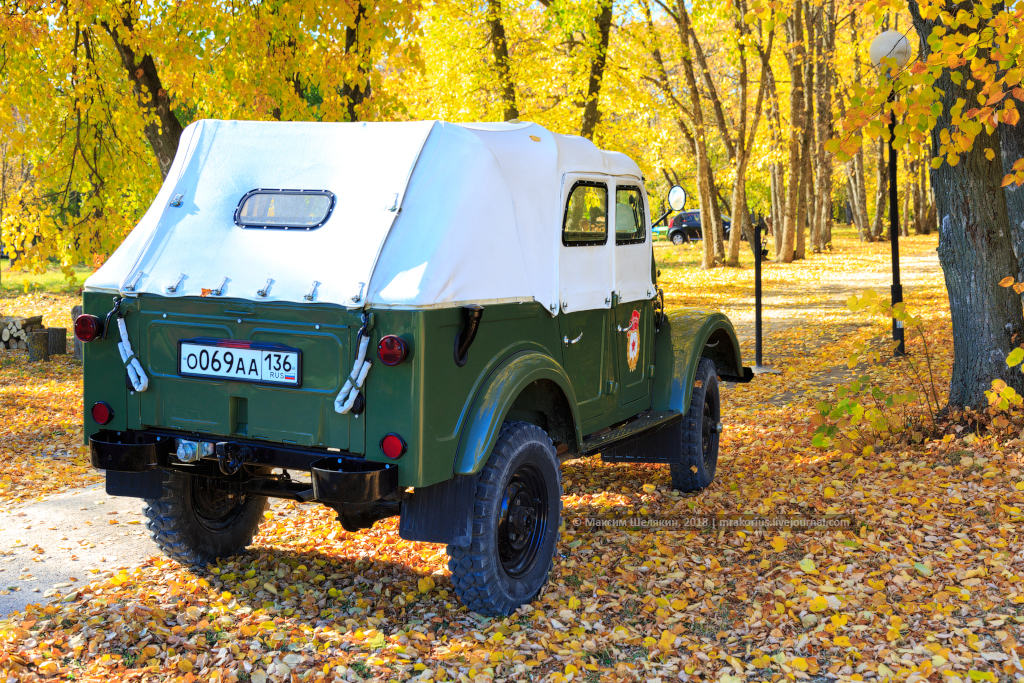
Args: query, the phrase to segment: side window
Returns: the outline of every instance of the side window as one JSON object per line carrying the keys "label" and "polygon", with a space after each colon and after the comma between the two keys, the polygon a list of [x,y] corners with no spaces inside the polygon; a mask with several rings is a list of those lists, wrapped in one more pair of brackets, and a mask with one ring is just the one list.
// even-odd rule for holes
{"label": "side window", "polygon": [[632,244],[645,242],[645,220],[643,204],[643,195],[638,187],[616,187],[615,222],[616,244]]}
{"label": "side window", "polygon": [[579,246],[602,245],[607,242],[608,193],[606,184],[587,181],[579,181],[574,184],[567,203],[563,220],[562,242],[566,246]]}

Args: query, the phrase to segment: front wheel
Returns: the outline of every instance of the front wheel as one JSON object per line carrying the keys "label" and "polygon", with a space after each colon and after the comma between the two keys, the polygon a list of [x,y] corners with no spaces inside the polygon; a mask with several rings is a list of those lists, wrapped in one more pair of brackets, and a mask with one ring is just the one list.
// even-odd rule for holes
{"label": "front wheel", "polygon": [[162,473],[162,496],[158,499],[146,499],[144,513],[147,518],[146,526],[152,538],[164,554],[183,564],[204,565],[222,557],[238,554],[244,550],[255,536],[267,505],[267,498],[233,491],[217,486],[213,480],[197,477],[165,469]]}
{"label": "front wheel", "polygon": [[682,422],[682,449],[679,462],[670,464],[671,480],[674,489],[684,492],[698,491],[710,485],[714,479],[717,462],[721,424],[719,384],[715,365],[710,359],[700,358],[690,408]]}
{"label": "front wheel", "polygon": [[521,605],[534,600],[548,579],[559,535],[562,490],[556,450],[547,434],[537,426],[525,422],[511,421],[504,424],[486,465],[479,473],[472,511],[472,539],[469,546],[448,546],[449,567],[455,592],[468,609],[484,615],[509,615]]}

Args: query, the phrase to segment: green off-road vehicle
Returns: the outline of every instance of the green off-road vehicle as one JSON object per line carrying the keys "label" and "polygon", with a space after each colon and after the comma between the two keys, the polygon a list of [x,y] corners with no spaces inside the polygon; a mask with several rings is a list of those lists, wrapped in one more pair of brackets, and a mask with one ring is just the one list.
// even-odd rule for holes
{"label": "green off-road vehicle", "polygon": [[202,564],[243,551],[257,530],[269,497],[328,504],[350,532],[397,514],[404,539],[447,544],[454,588],[468,609],[506,615],[537,595],[548,578],[561,523],[559,460],[600,453],[605,461],[668,463],[675,488],[691,492],[713,481],[721,428],[718,381],[748,381],[732,324],[720,313],[688,311],[666,316],[655,280],[649,209],[641,171],[630,158],[533,124],[371,123],[270,123],[204,120],[187,127],[163,187],[136,229],[85,286],[84,309],[74,328],[85,345],[85,426],[95,467],[105,470],[108,494],[144,498],[151,536],[165,553],[181,562]]}

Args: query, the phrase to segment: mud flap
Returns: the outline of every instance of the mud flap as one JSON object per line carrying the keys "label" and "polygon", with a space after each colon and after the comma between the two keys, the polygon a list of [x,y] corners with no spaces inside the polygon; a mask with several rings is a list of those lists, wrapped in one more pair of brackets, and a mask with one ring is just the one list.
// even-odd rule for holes
{"label": "mud flap", "polygon": [[399,529],[399,536],[405,540],[448,544],[461,547],[470,545],[472,535],[472,510],[477,480],[476,475],[457,475],[451,479],[426,487],[414,489],[413,497],[402,501]]}
{"label": "mud flap", "polygon": [[106,471],[106,494],[113,496],[118,496],[153,499],[159,499],[162,494],[162,470],[157,469],[140,472],[121,472],[110,470]]}
{"label": "mud flap", "polygon": [[612,444],[601,451],[602,462],[617,463],[676,463],[680,461],[682,449],[682,422],[678,420]]}

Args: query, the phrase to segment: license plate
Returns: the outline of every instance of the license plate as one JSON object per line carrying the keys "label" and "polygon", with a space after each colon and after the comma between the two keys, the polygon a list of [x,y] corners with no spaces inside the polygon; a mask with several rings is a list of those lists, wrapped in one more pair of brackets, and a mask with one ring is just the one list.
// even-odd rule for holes
{"label": "license plate", "polygon": [[198,339],[179,340],[178,371],[179,376],[223,379],[299,387],[301,383],[301,351],[281,344],[238,340]]}

